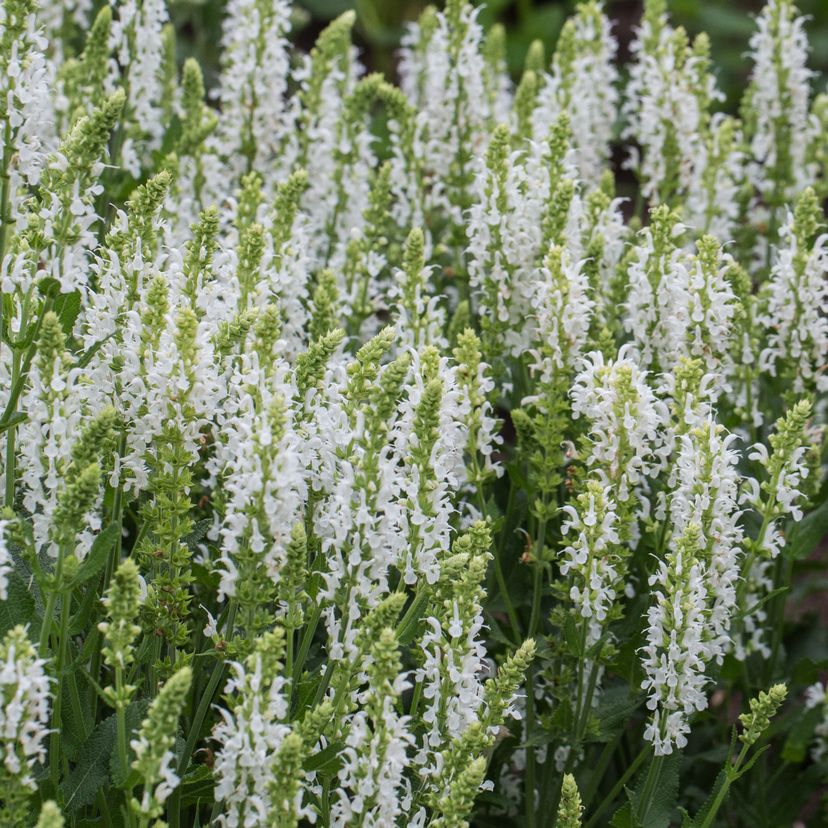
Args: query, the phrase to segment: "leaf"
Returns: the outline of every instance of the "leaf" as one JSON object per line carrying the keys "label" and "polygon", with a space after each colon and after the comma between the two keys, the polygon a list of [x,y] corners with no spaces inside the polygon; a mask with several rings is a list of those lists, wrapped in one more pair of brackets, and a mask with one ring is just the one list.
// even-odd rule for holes
{"label": "leaf", "polygon": [[[640,774],[637,786],[634,792],[628,794],[636,828],[668,828],[675,809],[678,795],[679,773],[683,754],[675,751],[668,756],[660,758],[661,766],[656,783],[652,789],[646,815],[642,822],[637,819],[640,798],[643,794],[650,768]],[[655,758],[651,761],[659,761]]]}
{"label": "leaf", "polygon": [[[130,744],[132,736],[140,727],[145,714],[149,706],[149,700],[143,700],[131,703],[127,708],[126,713],[127,756],[130,766],[133,758],[133,752]],[[131,782],[133,788],[139,781],[135,771],[127,775],[128,768],[123,768],[117,749],[110,753],[109,767],[113,781],[129,791]]]}
{"label": "leaf", "polygon": [[82,583],[97,575],[103,569],[114,546],[119,537],[120,523],[111,523],[97,535],[88,554],[80,566],[73,582],[74,586]]}
{"label": "leaf", "polygon": [[56,297],[54,304],[54,311],[58,316],[62,329],[67,336],[71,335],[74,325],[81,308],[80,294],[77,290],[70,293],[62,293]]}
{"label": "leaf", "polygon": [[114,714],[101,721],[79,751],[77,764],[61,784],[60,789],[64,802],[64,809],[71,814],[95,801],[98,790],[109,780],[109,760],[115,743],[116,733],[116,716]]}
{"label": "leaf", "polygon": [[582,626],[571,615],[567,615],[564,625],[564,638],[569,654],[578,659],[582,659],[584,655],[584,640],[582,632]]}
{"label": "leaf", "polygon": [[198,552],[197,546],[206,535],[213,523],[211,519],[205,518],[195,523],[191,531],[181,539],[182,541],[192,552]]}
{"label": "leaf", "polygon": [[810,685],[817,681],[823,672],[828,671],[828,659],[823,659],[816,661],[808,656],[797,661],[794,665],[791,674],[791,679],[794,684]]}
{"label": "leaf", "polygon": [[[631,805],[628,801],[615,812],[610,823],[611,828],[634,828],[634,824]],[[630,794],[629,788],[627,789],[628,796]]]}
{"label": "leaf", "polygon": [[609,742],[623,730],[630,717],[640,705],[642,700],[640,695],[632,695],[626,683],[606,688],[601,694],[594,715],[598,723],[598,742]]}
{"label": "leaf", "polygon": [[322,750],[308,758],[304,765],[305,771],[315,771],[324,776],[333,776],[338,769],[340,764],[340,754],[344,746],[340,743],[331,743]]}
{"label": "leaf", "polygon": [[799,523],[795,523],[787,534],[787,542],[784,547],[783,554],[787,557],[795,560],[805,558],[809,556],[828,532],[828,500],[825,500],[819,507],[808,514]]}
{"label": "leaf", "polygon": [[77,362],[77,367],[84,368],[89,364],[94,356],[100,349],[114,334],[110,334],[110,335],[94,343],[84,352],[80,356]]}
{"label": "leaf", "polygon": [[26,413],[22,412],[17,412],[13,414],[6,420],[0,424],[0,433],[2,433],[24,421],[28,418]]}
{"label": "leaf", "polygon": [[18,624],[25,626],[33,620],[35,611],[35,604],[31,593],[18,572],[12,571],[8,577],[7,597],[5,601],[0,601],[0,634],[4,634]]}
{"label": "leaf", "polygon": [[788,762],[795,763],[801,762],[805,759],[816,728],[822,720],[822,707],[815,707],[798,716],[789,733],[782,751],[782,759]]}
{"label": "leaf", "polygon": [[48,296],[50,295],[55,296],[59,295],[60,289],[60,282],[56,279],[52,277],[44,277],[38,283],[38,291],[44,296]]}
{"label": "leaf", "polygon": [[[110,780],[110,764],[112,756],[117,754],[115,747],[117,731],[117,716],[113,713],[97,725],[79,751],[77,763],[60,786],[65,810],[72,813],[94,802],[100,788]],[[148,705],[146,700],[130,703],[126,710],[127,728],[127,740],[133,728],[137,726]]]}
{"label": "leaf", "polygon": [[181,783],[181,804],[185,806],[213,801],[214,778],[211,770],[205,765],[198,765],[185,775]]}

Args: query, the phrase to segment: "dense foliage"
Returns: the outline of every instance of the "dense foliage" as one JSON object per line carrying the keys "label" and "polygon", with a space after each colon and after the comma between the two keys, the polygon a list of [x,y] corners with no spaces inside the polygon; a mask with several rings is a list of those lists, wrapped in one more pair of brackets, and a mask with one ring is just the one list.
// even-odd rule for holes
{"label": "dense foliage", "polygon": [[[782,826],[817,817],[828,764],[828,643],[818,617],[825,590],[818,548],[828,524],[828,491],[823,483],[828,350],[828,245],[822,203],[828,191],[828,96],[814,93],[804,21],[790,0],[768,0],[748,44],[749,79],[738,119],[723,113],[708,40],[672,25],[663,0],[648,1],[622,82],[611,24],[598,0],[583,2],[563,28],[552,59],[534,42],[518,85],[509,80],[502,29],[482,30],[475,8],[460,0],[426,10],[401,43],[398,86],[362,70],[349,11],[330,24],[307,55],[292,46],[289,0],[228,0],[215,89],[210,96],[196,60],[179,67],[165,0],[115,2],[0,0],[0,299],[0,783],[0,826],[433,826]],[[619,152],[639,183],[633,204],[617,196],[611,161]]]}

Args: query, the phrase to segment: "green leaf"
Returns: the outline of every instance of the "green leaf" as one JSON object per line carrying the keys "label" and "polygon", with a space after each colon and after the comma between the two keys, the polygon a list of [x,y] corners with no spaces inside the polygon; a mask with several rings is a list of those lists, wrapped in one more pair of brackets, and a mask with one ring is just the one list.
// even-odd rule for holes
{"label": "green leaf", "polygon": [[94,802],[98,791],[109,779],[109,760],[115,743],[116,733],[116,716],[113,714],[99,723],[79,752],[77,764],[61,784],[60,789],[63,798],[64,808],[68,813],[72,813]]}
{"label": "green leaf", "polygon": [[657,781],[652,790],[646,815],[643,821],[636,819],[640,801],[649,771],[649,767],[639,775],[638,783],[634,792],[628,794],[636,828],[668,828],[675,810],[678,796],[679,772],[683,755],[675,750],[672,754],[661,758],[661,766]]}
{"label": "green leaf", "polygon": [[44,296],[52,296],[57,297],[60,292],[60,282],[56,279],[52,277],[44,277],[38,283],[38,291]]}
{"label": "green leaf", "polygon": [[806,757],[816,728],[822,720],[822,707],[815,707],[802,713],[796,720],[788,735],[782,751],[782,759],[788,762],[795,763],[802,762]]}
{"label": "green leaf", "polygon": [[197,546],[204,538],[212,525],[213,521],[209,518],[205,518],[195,523],[189,533],[182,538],[182,541],[192,552],[198,552]]}
{"label": "green leaf", "polygon": [[[631,804],[628,801],[615,812],[610,823],[611,828],[636,828],[633,819]],[[630,794],[629,788],[627,789],[628,796]]]}
{"label": "green leaf", "polygon": [[[93,803],[100,788],[110,781],[110,763],[112,755],[118,755],[115,747],[117,732],[117,715],[112,714],[98,724],[79,751],[77,763],[59,787],[67,813],[73,813],[82,808]],[[128,740],[130,732],[139,724],[148,703],[142,700],[130,704],[126,710]]]}
{"label": "green leaf", "polygon": [[107,560],[119,537],[120,523],[111,523],[97,535],[88,554],[80,566],[72,585],[80,584],[99,574],[106,564]]}
{"label": "green leaf", "polygon": [[597,740],[601,742],[609,742],[623,730],[632,715],[641,704],[643,698],[639,695],[632,695],[628,685],[624,683],[608,687],[601,694],[594,714],[598,724]]}
{"label": "green leaf", "polygon": [[321,775],[331,777],[337,772],[341,763],[340,755],[343,748],[342,743],[331,743],[322,750],[308,758],[304,765],[304,769],[309,772],[314,770]]}
{"label": "green leaf", "polygon": [[196,765],[184,777],[181,784],[181,804],[185,806],[213,802],[214,779],[212,771],[205,765]]}
{"label": "green leaf", "polygon": [[787,557],[795,560],[805,558],[809,556],[828,532],[828,499],[819,506],[819,507],[808,514],[798,523],[793,524],[787,534],[787,542],[783,549],[783,554]]}
{"label": "green leaf", "polygon": [[584,642],[582,630],[582,626],[573,616],[568,614],[564,624],[564,638],[568,653],[574,657],[580,659],[584,657]]}
{"label": "green leaf", "polygon": [[35,611],[35,604],[31,593],[18,572],[12,571],[9,576],[6,601],[0,601],[0,634],[4,634],[18,624],[25,626],[33,620]]}
{"label": "green leaf", "polygon": [[[130,704],[126,710],[127,758],[129,765],[133,761],[134,753],[129,745],[133,735],[140,727],[149,705],[149,700],[142,700]],[[128,791],[140,781],[136,771],[127,774],[128,768],[124,770],[117,750],[112,750],[109,759],[109,768],[113,782]]]}
{"label": "green leaf", "polygon": [[74,291],[70,293],[62,293],[57,296],[54,303],[54,311],[57,315],[64,333],[68,336],[72,333],[81,305],[79,291]]}
{"label": "green leaf", "polygon": [[82,368],[87,366],[95,355],[100,349],[113,335],[111,333],[110,335],[101,340],[95,342],[84,352],[80,356],[77,362],[77,367]]}
{"label": "green leaf", "polygon": [[0,433],[4,432],[27,419],[27,414],[23,412],[17,412],[13,414],[6,420],[0,424]]}

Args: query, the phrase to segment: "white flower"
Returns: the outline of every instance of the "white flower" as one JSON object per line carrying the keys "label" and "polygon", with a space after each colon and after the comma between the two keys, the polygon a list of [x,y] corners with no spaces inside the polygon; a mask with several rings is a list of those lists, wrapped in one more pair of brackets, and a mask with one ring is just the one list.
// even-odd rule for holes
{"label": "white flower", "polygon": [[267,177],[268,188],[283,175],[290,160],[288,153],[295,117],[295,107],[287,96],[290,68],[288,35],[291,27],[291,3],[287,0],[232,0],[226,6],[223,26],[221,60],[218,94],[221,114],[216,132],[208,139],[207,150],[221,159],[221,167],[214,172],[220,179],[207,175],[207,185],[214,199],[220,196],[219,188],[226,189],[228,178],[236,184],[244,172],[254,169]]}
{"label": "white flower", "polygon": [[710,632],[710,655],[720,661],[731,645],[729,630],[736,603],[736,587],[739,580],[743,531],[739,523],[741,512],[739,508],[740,477],[737,471],[740,455],[733,447],[737,435],[730,434],[708,414],[706,419],[697,424],[681,437],[680,446],[668,483],[671,490],[669,508],[672,533],[678,538],[692,526],[699,530],[699,541],[705,557],[704,575],[710,602],[708,622],[712,628]]}
{"label": "white flower", "polygon": [[747,168],[748,177],[768,205],[776,207],[813,181],[814,171],[805,161],[809,133],[809,111],[810,83],[813,73],[807,68],[808,46],[804,17],[798,16],[792,0],[769,0],[757,20],[757,29],[750,39],[750,55],[754,63],[747,99],[749,118],[750,161]]}
{"label": "white flower", "polygon": [[619,519],[615,509],[611,488],[591,479],[586,489],[577,499],[578,508],[569,505],[562,507],[567,516],[562,526],[562,533],[569,543],[562,551],[560,572],[571,584],[569,596],[581,617],[588,620],[587,645],[591,646],[600,639],[610,610],[618,594],[624,570],[617,548],[621,543],[618,528]]}
{"label": "white flower", "polygon": [[646,381],[646,374],[631,357],[629,346],[622,346],[615,361],[606,362],[601,352],[591,352],[584,357],[581,371],[577,376],[571,390],[573,418],[585,417],[591,452],[585,462],[615,486],[616,497],[623,502],[629,499],[633,489],[646,478],[658,472],[662,466],[660,428],[667,418],[666,406],[658,400]]}
{"label": "white flower", "polygon": [[816,726],[814,734],[815,738],[811,752],[811,756],[814,762],[821,762],[828,752],[828,691],[823,683],[817,682],[806,690],[805,707],[810,710],[822,708],[823,718]]}
{"label": "white flower", "polygon": [[537,271],[532,304],[535,314],[536,329],[533,346],[529,352],[534,358],[533,368],[538,374],[540,384],[550,383],[557,372],[567,371],[579,361],[586,342],[594,303],[589,294],[589,285],[581,262],[575,262],[567,250],[553,246],[546,258],[544,266]]}
{"label": "white flower", "polygon": [[[151,153],[159,148],[165,131],[165,120],[162,114],[163,95],[162,72],[163,50],[161,46],[163,28],[169,20],[166,2],[162,0],[125,0],[119,3],[112,2],[118,13],[112,24],[109,47],[116,53],[125,88],[129,93],[125,113],[133,128],[126,126],[126,137],[121,148],[120,162],[133,178],[139,178],[141,170],[151,161]],[[115,88],[120,79],[116,71],[108,83]]]}
{"label": "white flower", "polygon": [[647,707],[653,714],[643,736],[653,744],[655,755],[665,755],[685,746],[690,728],[688,718],[695,712],[707,708],[705,668],[712,655],[708,630],[710,590],[703,563],[699,558],[698,526],[691,526],[682,536],[671,541],[670,550],[657,564],[657,571],[648,579],[652,590],[652,603],[647,615],[646,643],[642,650],[642,664],[647,675],[641,685],[647,694]]}
{"label": "white flower", "polygon": [[43,762],[46,757],[46,739],[48,732],[50,692],[50,680],[44,669],[46,661],[39,659],[23,627],[18,626],[8,631],[0,642],[0,760],[6,773],[30,790],[37,789],[31,771],[35,762]]}
{"label": "white flower", "polygon": [[457,227],[464,226],[463,204],[472,175],[471,157],[483,150],[488,136],[485,128],[490,118],[489,99],[485,89],[486,67],[481,51],[483,31],[477,19],[480,10],[463,0],[451,0],[446,10],[435,15],[435,26],[426,39],[418,26],[412,27],[404,41],[400,64],[402,88],[417,107],[417,128],[416,151],[432,183],[427,200],[430,207],[446,211],[450,222]]}
{"label": "white flower", "polygon": [[9,577],[13,571],[12,559],[6,537],[6,528],[10,522],[6,520],[0,520],[0,600],[6,601],[8,594]]}
{"label": "white flower", "polygon": [[[214,729],[213,738],[218,746],[214,768],[216,779],[216,799],[223,802],[224,809],[219,819],[220,825],[232,828],[268,825],[275,814],[278,803],[274,801],[273,783],[282,781],[274,776],[274,762],[291,729],[288,719],[287,679],[282,674],[282,664],[273,657],[277,654],[268,650],[276,643],[273,632],[257,643],[257,647],[244,664],[235,663],[225,689],[228,706],[219,708],[221,719]],[[300,799],[294,806],[298,817],[309,816]]]}
{"label": "white flower", "polygon": [[708,60],[705,50],[696,48],[702,41],[697,40],[692,50],[683,29],[673,29],[664,16],[646,16],[631,46],[634,58],[622,111],[627,120],[621,137],[634,140],[639,148],[631,150],[628,166],[639,171],[642,195],[653,204],[673,199],[677,194],[686,194],[696,176],[695,170],[704,157],[703,151],[709,118],[707,107],[711,101],[723,97],[716,89],[713,77],[707,70]]}
{"label": "white flower", "polygon": [[578,4],[576,13],[566,22],[560,35],[550,71],[544,78],[533,115],[533,138],[539,144],[547,139],[552,125],[562,112],[567,113],[571,125],[575,162],[580,180],[588,187],[596,187],[608,162],[613,131],[618,112],[618,71],[613,62],[617,51],[617,42],[611,31],[611,24],[599,3],[592,0]]}
{"label": "white flower", "polygon": [[788,219],[781,232],[782,243],[773,265],[764,308],[757,319],[767,330],[767,345],[760,354],[758,367],[776,377],[783,370],[793,370],[793,390],[798,393],[814,388],[819,392],[828,391],[828,374],[825,369],[828,356],[828,235],[819,235],[811,250],[801,248],[801,240],[796,232],[793,213],[788,213]]}

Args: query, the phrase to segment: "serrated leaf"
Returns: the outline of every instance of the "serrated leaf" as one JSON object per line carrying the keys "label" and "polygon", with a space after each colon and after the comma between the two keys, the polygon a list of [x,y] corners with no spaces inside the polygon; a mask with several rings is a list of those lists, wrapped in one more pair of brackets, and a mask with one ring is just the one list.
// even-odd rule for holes
{"label": "serrated leaf", "polygon": [[786,762],[797,763],[802,762],[806,757],[816,728],[822,720],[822,711],[820,707],[815,707],[798,716],[788,735],[782,751],[782,757]]}
{"label": "serrated leaf", "polygon": [[181,804],[185,806],[211,802],[213,799],[214,779],[212,771],[205,765],[197,765],[183,777],[181,784]]}
{"label": "serrated leaf", "polygon": [[109,761],[116,739],[116,716],[113,714],[99,723],[78,753],[78,762],[60,786],[65,810],[70,814],[94,802],[98,791],[109,779]]}
{"label": "serrated leaf", "polygon": [[634,792],[629,793],[634,825],[638,828],[668,828],[676,806],[678,796],[679,774],[682,759],[682,755],[676,751],[668,756],[663,757],[659,774],[650,796],[650,801],[646,808],[646,813],[640,821],[637,816],[641,808],[640,802],[649,772],[649,767],[640,774],[637,786]]}
{"label": "serrated leaf", "polygon": [[642,700],[640,695],[632,695],[627,684],[607,687],[600,695],[598,704],[594,711],[594,716],[598,723],[598,742],[609,742],[622,731],[631,716],[640,705]]}
{"label": "serrated leaf", "polygon": [[67,336],[71,335],[76,320],[81,308],[80,294],[77,290],[70,293],[61,293],[56,297],[53,308],[59,319],[62,329]]}
{"label": "serrated leaf", "polygon": [[344,746],[339,743],[332,743],[317,753],[308,758],[304,764],[304,769],[309,772],[314,770],[321,775],[331,777],[338,770],[340,763],[340,754]]}
{"label": "serrated leaf", "polygon": [[4,634],[18,624],[27,625],[33,620],[35,611],[35,604],[31,593],[17,571],[12,571],[8,578],[7,596],[6,600],[0,602],[0,634]]}
{"label": "serrated leaf", "polygon": [[190,532],[182,538],[182,542],[192,551],[197,551],[197,545],[206,535],[213,523],[211,519],[206,518],[196,522]]}
{"label": "serrated leaf", "polygon": [[[634,828],[634,824],[630,802],[627,802],[616,811],[613,816],[610,823],[611,828]],[[630,793],[628,789],[627,793]]]}
{"label": "serrated leaf", "polygon": [[799,523],[795,523],[789,530],[787,534],[787,541],[783,549],[783,555],[794,560],[808,557],[828,533],[828,499],[819,506],[819,507],[808,514]]}
{"label": "serrated leaf", "polygon": [[584,640],[582,630],[582,626],[572,615],[567,615],[564,625],[564,638],[567,648],[569,654],[576,658],[582,658],[584,654]]}
{"label": "serrated leaf", "polygon": [[111,523],[96,536],[88,554],[81,564],[73,582],[75,586],[87,581],[101,572],[106,564],[107,560],[119,537],[120,527],[119,523]]}
{"label": "serrated leaf", "polygon": [[[148,699],[130,703],[126,710],[127,758],[130,765],[133,759],[133,753],[130,743],[133,735],[140,727],[149,705]],[[109,765],[111,776],[116,785],[125,785],[129,789],[129,782],[132,781],[132,788],[139,781],[133,770],[131,775],[135,777],[133,781],[128,779],[127,772],[129,768],[123,769],[117,749],[110,752]]]}

